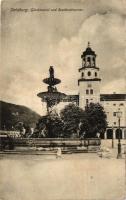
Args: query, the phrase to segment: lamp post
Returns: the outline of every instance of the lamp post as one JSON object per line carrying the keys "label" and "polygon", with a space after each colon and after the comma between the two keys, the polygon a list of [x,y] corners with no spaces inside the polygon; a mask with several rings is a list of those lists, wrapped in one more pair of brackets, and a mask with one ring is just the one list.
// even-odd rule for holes
{"label": "lamp post", "polygon": [[124,147],[125,160],[125,187],[126,185],[126,143]]}
{"label": "lamp post", "polygon": [[119,129],[118,143],[118,150],[117,159],[118,159],[122,158],[121,149],[120,135],[120,119],[122,115],[122,112],[118,111],[117,114],[118,121]]}
{"label": "lamp post", "polygon": [[114,148],[114,128],[112,124],[112,129],[113,133],[112,138],[112,148]]}

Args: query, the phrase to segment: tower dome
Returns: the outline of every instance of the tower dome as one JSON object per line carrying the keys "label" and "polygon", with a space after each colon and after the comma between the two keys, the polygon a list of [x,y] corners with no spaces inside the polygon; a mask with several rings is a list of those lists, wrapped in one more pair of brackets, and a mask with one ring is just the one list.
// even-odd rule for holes
{"label": "tower dome", "polygon": [[95,51],[92,50],[90,46],[90,42],[88,42],[88,45],[86,49],[82,54],[81,56],[82,60],[82,67],[96,67],[96,58],[97,54],[96,56]]}
{"label": "tower dome", "polygon": [[85,57],[87,55],[92,55],[96,57],[95,51],[92,50],[90,46],[90,42],[88,42],[88,46],[81,56],[81,58]]}

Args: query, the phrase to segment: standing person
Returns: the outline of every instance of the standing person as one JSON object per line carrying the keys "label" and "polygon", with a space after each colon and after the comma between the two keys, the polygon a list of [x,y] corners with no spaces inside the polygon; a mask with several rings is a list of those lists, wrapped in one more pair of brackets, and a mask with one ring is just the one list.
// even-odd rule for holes
{"label": "standing person", "polygon": [[61,158],[62,152],[60,147],[58,147],[56,155],[56,158]]}

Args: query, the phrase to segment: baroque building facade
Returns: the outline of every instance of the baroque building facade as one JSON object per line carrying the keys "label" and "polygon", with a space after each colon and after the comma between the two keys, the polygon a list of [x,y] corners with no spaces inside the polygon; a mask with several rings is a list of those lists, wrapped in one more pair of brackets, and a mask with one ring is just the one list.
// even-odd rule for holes
{"label": "baroque building facade", "polygon": [[[82,53],[81,57],[82,61],[82,65],[79,69],[78,90],[78,95],[68,95],[67,97],[67,101],[75,101],[77,105],[78,104],[80,108],[84,109],[86,105],[92,102],[95,103],[100,103],[104,108],[105,113],[106,111],[108,126],[106,132],[102,135],[101,136],[102,139],[118,139],[119,137],[119,124],[120,126],[120,138],[122,139],[126,139],[126,94],[119,94],[115,93],[111,94],[101,94],[100,91],[100,84],[102,80],[101,81],[100,73],[100,69],[101,68],[97,67],[96,60],[96,53],[92,49],[89,42],[86,50]],[[118,113],[121,113],[120,117],[118,117]]]}

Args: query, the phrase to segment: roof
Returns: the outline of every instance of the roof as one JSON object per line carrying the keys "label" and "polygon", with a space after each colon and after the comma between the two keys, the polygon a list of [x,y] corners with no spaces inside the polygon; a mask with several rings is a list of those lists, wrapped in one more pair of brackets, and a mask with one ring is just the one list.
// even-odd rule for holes
{"label": "roof", "polygon": [[86,51],[83,52],[83,55],[96,55],[95,52],[96,51],[93,51],[89,46],[88,48],[87,46]]}
{"label": "roof", "polygon": [[65,102],[77,102],[78,104],[79,100],[79,95],[65,95],[67,96],[63,98],[62,101]]}
{"label": "roof", "polygon": [[122,101],[126,100],[126,94],[117,94],[113,93],[115,94],[100,94],[100,101]]}
{"label": "roof", "polygon": [[[100,94],[100,101],[122,101],[126,100],[126,94]],[[64,97],[62,101],[65,102],[77,102],[78,104],[79,100],[79,95],[66,95],[65,99]]]}
{"label": "roof", "polygon": [[92,50],[90,46],[90,42],[88,42],[88,46],[84,52],[82,53],[81,58],[85,57],[87,55],[94,55],[96,57],[95,51]]}

